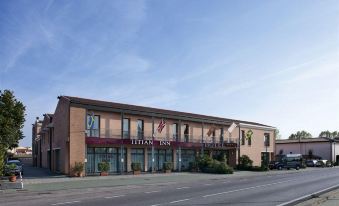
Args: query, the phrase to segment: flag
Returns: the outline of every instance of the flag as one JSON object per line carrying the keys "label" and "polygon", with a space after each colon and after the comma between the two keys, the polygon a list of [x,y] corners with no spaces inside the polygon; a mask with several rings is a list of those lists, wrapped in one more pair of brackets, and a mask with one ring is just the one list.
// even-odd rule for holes
{"label": "flag", "polygon": [[233,122],[231,126],[228,128],[228,132],[231,133],[232,133],[232,131],[238,126]]}
{"label": "flag", "polygon": [[207,134],[209,137],[212,133],[213,135],[213,131],[214,132],[216,128],[213,126],[211,127],[210,127],[208,132],[207,133]]}
{"label": "flag", "polygon": [[162,119],[160,122],[158,127],[157,130],[158,133],[161,133],[163,129],[166,125],[166,122]]}

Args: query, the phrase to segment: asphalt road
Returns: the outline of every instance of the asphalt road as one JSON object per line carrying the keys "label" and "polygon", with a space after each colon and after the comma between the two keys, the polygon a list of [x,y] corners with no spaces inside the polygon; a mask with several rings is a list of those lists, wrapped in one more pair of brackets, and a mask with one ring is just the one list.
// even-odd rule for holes
{"label": "asphalt road", "polygon": [[299,172],[283,172],[269,173],[269,175],[261,175],[235,178],[230,176],[222,176],[226,178],[207,179],[198,181],[182,182],[171,181],[163,183],[131,185],[127,186],[64,190],[58,191],[50,191],[35,193],[26,192],[15,196],[0,196],[0,206],[25,205],[29,206],[50,205],[82,205],[87,206],[110,205],[142,206],[179,205],[251,205],[266,206],[279,205],[302,196],[339,184],[339,168],[320,168],[313,170],[302,170]]}

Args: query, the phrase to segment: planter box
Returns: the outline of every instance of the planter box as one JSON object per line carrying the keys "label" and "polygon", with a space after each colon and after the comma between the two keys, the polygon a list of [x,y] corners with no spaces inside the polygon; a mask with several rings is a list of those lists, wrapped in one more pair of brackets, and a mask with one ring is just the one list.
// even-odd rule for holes
{"label": "planter box", "polygon": [[167,173],[171,173],[171,170],[166,170],[163,172]]}
{"label": "planter box", "polygon": [[135,175],[137,175],[141,174],[141,171],[133,171],[134,176]]}
{"label": "planter box", "polygon": [[8,178],[10,182],[16,182],[17,177],[15,176],[9,176],[9,178]]}
{"label": "planter box", "polygon": [[100,172],[100,176],[108,176],[108,172]]}

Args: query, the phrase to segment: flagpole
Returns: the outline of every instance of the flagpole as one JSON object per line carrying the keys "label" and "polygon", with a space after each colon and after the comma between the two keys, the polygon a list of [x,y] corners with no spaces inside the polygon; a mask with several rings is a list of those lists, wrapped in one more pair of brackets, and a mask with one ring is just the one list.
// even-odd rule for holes
{"label": "flagpole", "polygon": [[154,118],[152,115],[152,165],[151,163],[152,167],[151,171],[153,174],[154,170],[154,134],[155,136],[154,132],[155,134],[154,129]]}

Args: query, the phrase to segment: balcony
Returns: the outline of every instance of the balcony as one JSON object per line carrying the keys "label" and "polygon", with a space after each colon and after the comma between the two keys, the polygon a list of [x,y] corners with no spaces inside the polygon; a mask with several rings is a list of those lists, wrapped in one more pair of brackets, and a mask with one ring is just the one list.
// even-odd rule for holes
{"label": "balcony", "polygon": [[[137,130],[123,131],[122,133],[120,129],[93,129],[91,130],[86,130],[86,137],[98,138],[102,138],[125,139],[133,139],[148,140],[152,140],[152,131],[141,131]],[[170,134],[162,133],[162,134],[154,133],[154,140],[160,140],[176,142],[189,143],[208,143],[212,144],[229,143],[238,143],[238,138],[225,138],[222,142],[222,139],[218,136],[212,137],[204,136],[203,141],[201,135],[182,134],[180,139],[179,134],[168,133]],[[123,138],[120,137],[123,136]]]}

